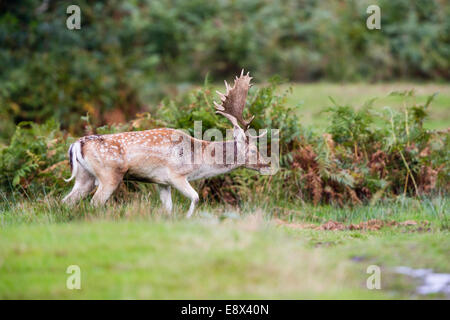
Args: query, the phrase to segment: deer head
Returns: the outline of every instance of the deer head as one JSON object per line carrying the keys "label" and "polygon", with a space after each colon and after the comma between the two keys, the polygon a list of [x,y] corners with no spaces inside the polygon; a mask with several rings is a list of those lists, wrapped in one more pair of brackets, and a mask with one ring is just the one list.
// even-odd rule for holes
{"label": "deer head", "polygon": [[242,70],[240,76],[235,78],[233,86],[230,86],[225,80],[226,94],[217,91],[220,97],[221,103],[214,102],[217,114],[220,114],[227,118],[233,125],[233,136],[236,143],[238,156],[242,156],[245,161],[244,166],[247,168],[257,170],[261,172],[269,168],[270,166],[269,162],[264,159],[258,150],[256,143],[257,139],[262,137],[267,134],[267,131],[258,136],[249,135],[248,128],[255,117],[253,114],[248,120],[243,120],[243,112],[245,107],[248,91],[251,86],[251,78],[248,73],[244,75],[244,70]]}

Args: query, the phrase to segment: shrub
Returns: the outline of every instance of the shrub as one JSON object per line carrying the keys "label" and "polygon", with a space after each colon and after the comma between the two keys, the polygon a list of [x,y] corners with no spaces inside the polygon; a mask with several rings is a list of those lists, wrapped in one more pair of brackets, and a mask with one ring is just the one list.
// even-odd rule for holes
{"label": "shrub", "polygon": [[[371,107],[371,100],[360,110],[336,104],[328,110],[330,114],[330,124],[326,134],[320,135],[301,127],[299,118],[293,107],[287,106],[286,101],[289,90],[280,94],[277,89],[278,79],[274,78],[267,86],[250,90],[247,105],[248,112],[257,116],[252,125],[255,129],[266,128],[280,129],[280,170],[275,176],[261,176],[255,172],[243,169],[196,183],[200,194],[209,201],[224,201],[231,204],[239,204],[241,200],[273,201],[277,200],[294,201],[311,201],[316,204],[324,202],[339,205],[351,204],[355,205],[397,195],[415,196],[432,195],[438,192],[448,193],[450,177],[449,164],[449,132],[428,131],[423,126],[433,95],[422,105],[410,104],[400,113],[387,108],[380,112],[375,112]],[[41,125],[27,122],[18,125],[10,144],[0,150],[1,190],[8,192],[32,192],[38,195],[43,192],[63,193],[70,187],[61,178],[69,175],[66,154],[68,145],[73,139],[64,135],[54,120]],[[217,98],[211,85],[207,83],[203,88],[196,89],[173,100],[163,99],[154,117],[149,113],[139,114],[137,118],[124,124],[103,126],[95,129],[88,116],[83,117],[86,133],[99,134],[148,129],[164,126],[193,131],[193,121],[203,121],[203,130],[215,127],[225,130],[230,127],[228,120],[214,113],[213,100]],[[405,99],[405,103],[411,103],[414,91],[392,93]]]}
{"label": "shrub", "polygon": [[58,124],[54,120],[50,120],[41,125],[29,122],[23,122],[18,125],[12,138],[8,146],[0,148],[0,191],[10,194],[18,191],[31,194],[54,193],[58,194],[62,189],[67,188],[67,184],[63,181],[63,177],[70,177],[70,172],[66,155],[70,139],[66,138],[60,129]]}

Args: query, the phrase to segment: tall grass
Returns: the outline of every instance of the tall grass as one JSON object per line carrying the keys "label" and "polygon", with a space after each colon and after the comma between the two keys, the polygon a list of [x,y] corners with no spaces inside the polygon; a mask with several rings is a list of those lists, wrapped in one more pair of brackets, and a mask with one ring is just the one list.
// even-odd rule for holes
{"label": "tall grass", "polygon": [[[370,206],[339,207],[325,204],[317,206],[299,201],[294,202],[273,198],[255,197],[251,199],[243,199],[242,205],[238,207],[214,202],[201,201],[196,211],[195,219],[203,219],[220,221],[224,219],[239,220],[256,214],[266,221],[271,221],[279,219],[291,223],[310,223],[319,225],[330,220],[347,224],[358,223],[374,219],[386,221],[404,221],[411,220],[430,223],[432,227],[441,230],[449,230],[449,200],[445,197],[439,197],[414,199],[401,196],[395,199],[387,199]],[[0,225],[4,227],[12,225],[29,224],[47,224],[101,220],[114,221],[157,221],[161,220],[168,221],[184,220],[190,202],[178,193],[174,193],[174,211],[173,215],[168,215],[161,206],[158,194],[153,191],[146,193],[119,194],[104,207],[97,207],[90,205],[89,198],[82,201],[75,206],[62,205],[60,197],[51,196],[29,199],[18,197],[8,197],[4,194],[0,193],[3,199],[0,203]]]}

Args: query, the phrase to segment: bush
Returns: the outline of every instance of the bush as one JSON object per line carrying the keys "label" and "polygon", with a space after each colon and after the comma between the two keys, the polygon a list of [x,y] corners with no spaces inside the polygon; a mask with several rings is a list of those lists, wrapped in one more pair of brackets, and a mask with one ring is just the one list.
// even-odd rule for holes
{"label": "bush", "polygon": [[[424,105],[413,105],[405,108],[404,113],[396,112],[386,107],[383,114],[371,110],[371,100],[358,112],[348,106],[336,105],[328,110],[331,114],[331,123],[327,132],[321,137],[314,137],[300,146],[296,151],[292,165],[303,173],[305,183],[304,188],[310,199],[317,203],[322,200],[342,204],[347,201],[357,205],[368,200],[376,201],[384,195],[389,196],[403,195],[418,196],[429,194],[438,190],[448,192],[449,173],[448,160],[448,132],[434,132],[423,129],[423,122],[427,115],[427,110],[434,97],[432,95]],[[393,92],[407,100],[414,92]]]}
{"label": "bush", "polygon": [[[418,196],[448,192],[450,177],[449,164],[449,132],[428,131],[422,127],[434,95],[423,105],[409,105],[402,113],[387,109],[380,113],[371,110],[371,101],[358,111],[349,106],[336,105],[330,109],[330,124],[326,134],[319,135],[302,127],[294,109],[286,104],[287,91],[281,94],[277,93],[277,79],[273,79],[267,86],[250,90],[247,105],[248,112],[256,115],[253,128],[280,128],[280,170],[275,176],[261,176],[255,172],[241,169],[228,174],[197,182],[196,187],[201,195],[209,201],[224,201],[231,204],[239,204],[242,199],[264,201],[282,200],[294,202],[301,201],[311,201],[316,204],[324,202],[339,205],[351,204],[355,205],[397,195]],[[69,176],[66,154],[69,142],[74,139],[65,136],[54,120],[41,125],[30,123],[19,124],[10,144],[0,150],[1,191],[9,193],[16,192],[39,194],[43,192],[59,194],[67,191],[69,187],[61,178]],[[83,117],[86,132],[99,134],[148,129],[165,126],[192,131],[193,121],[202,121],[204,130],[215,127],[223,130],[230,127],[228,121],[214,113],[213,100],[217,98],[207,82],[204,87],[185,94],[174,100],[166,99],[162,101],[154,117],[149,113],[140,114],[137,118],[122,125],[111,125],[95,128],[88,117]],[[411,102],[412,91],[392,93],[405,99],[405,105]]]}
{"label": "bush", "polygon": [[63,177],[70,177],[70,172],[66,155],[70,139],[66,138],[60,129],[58,124],[54,120],[50,120],[41,125],[29,122],[22,122],[17,127],[9,145],[5,147],[0,147],[0,191],[9,194],[16,192],[28,193],[34,195],[60,193],[62,189],[67,188],[67,184],[63,181]]}

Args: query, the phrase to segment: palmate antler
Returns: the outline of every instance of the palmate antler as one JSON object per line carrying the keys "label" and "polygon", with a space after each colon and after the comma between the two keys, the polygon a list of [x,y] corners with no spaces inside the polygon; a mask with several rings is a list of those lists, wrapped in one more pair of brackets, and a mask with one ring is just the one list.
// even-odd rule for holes
{"label": "palmate antler", "polygon": [[248,120],[243,120],[243,109],[244,111],[248,91],[251,85],[250,82],[252,78],[249,76],[249,72],[244,75],[244,70],[242,70],[240,77],[235,78],[234,84],[231,88],[225,80],[226,91],[225,95],[217,90],[221,100],[221,104],[214,102],[216,109],[216,113],[220,114],[224,116],[232,122],[235,127],[241,125],[245,132],[251,123],[255,116],[254,115]]}

